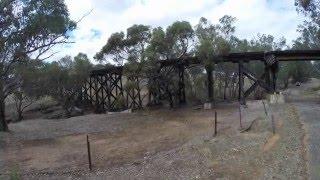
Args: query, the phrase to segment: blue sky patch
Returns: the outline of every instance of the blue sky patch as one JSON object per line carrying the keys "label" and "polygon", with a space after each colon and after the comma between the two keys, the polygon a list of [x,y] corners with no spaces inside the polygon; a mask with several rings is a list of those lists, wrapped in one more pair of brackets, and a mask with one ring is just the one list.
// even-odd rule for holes
{"label": "blue sky patch", "polygon": [[92,35],[91,34],[91,39],[93,39],[100,38],[102,34],[102,32],[96,29],[91,29],[90,31]]}

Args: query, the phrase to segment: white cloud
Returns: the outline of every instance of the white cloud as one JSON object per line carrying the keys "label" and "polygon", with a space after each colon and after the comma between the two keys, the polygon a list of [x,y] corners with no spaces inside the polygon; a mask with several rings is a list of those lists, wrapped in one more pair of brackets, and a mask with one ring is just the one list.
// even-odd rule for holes
{"label": "white cloud", "polygon": [[[197,23],[200,17],[205,17],[215,24],[221,16],[228,14],[237,18],[236,28],[236,34],[242,38],[252,38],[258,33],[270,34],[279,37],[284,36],[290,42],[299,35],[296,31],[297,25],[302,22],[303,17],[298,16],[294,6],[294,0],[200,0],[128,0],[109,0],[105,1],[97,0],[65,0],[70,12],[72,20],[78,20],[92,9],[94,10],[80,22],[77,28],[73,33],[75,42],[74,44],[56,48],[61,52],[51,60],[57,59],[65,55],[69,55],[74,56],[80,52],[86,53],[92,60],[95,53],[99,51],[106,42],[111,33],[119,31],[125,31],[126,28],[134,24],[146,24],[154,27],[159,26],[165,27],[177,20],[185,20],[189,21],[194,25]],[[101,32],[101,36],[94,36],[97,31]]]}

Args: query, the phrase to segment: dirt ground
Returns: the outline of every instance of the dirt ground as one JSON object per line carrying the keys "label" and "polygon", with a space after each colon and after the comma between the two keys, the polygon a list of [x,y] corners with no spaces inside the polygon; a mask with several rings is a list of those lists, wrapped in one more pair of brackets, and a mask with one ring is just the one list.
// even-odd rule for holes
{"label": "dirt ground", "polygon": [[[13,176],[18,176],[25,179],[153,179],[286,179],[293,177],[300,179],[306,179],[305,149],[302,142],[304,134],[294,108],[290,104],[274,105],[267,105],[267,116],[261,101],[249,101],[246,108],[242,107],[242,121],[243,127],[248,127],[250,123],[254,121],[251,129],[247,132],[240,133],[239,126],[239,111],[237,103],[220,103],[215,109],[218,114],[218,135],[213,137],[214,110],[205,110],[192,107],[181,108],[174,110],[165,109],[157,110],[147,110],[126,114],[92,114],[65,119],[35,119],[10,124],[10,133],[0,133],[0,178],[7,179]],[[90,139],[93,167],[93,171],[88,171],[88,162],[86,140],[87,133]],[[274,114],[276,134],[272,134],[271,114]]]}

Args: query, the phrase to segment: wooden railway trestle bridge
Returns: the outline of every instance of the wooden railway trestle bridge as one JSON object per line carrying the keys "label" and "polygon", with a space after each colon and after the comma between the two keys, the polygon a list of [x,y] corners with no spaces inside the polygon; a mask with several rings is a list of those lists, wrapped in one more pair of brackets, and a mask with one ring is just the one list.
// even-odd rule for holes
{"label": "wooden railway trestle bridge", "polygon": [[[266,90],[267,93],[273,93],[277,91],[276,83],[277,79],[277,72],[279,68],[279,62],[284,61],[313,61],[320,60],[320,50],[289,50],[285,51],[254,52],[236,53],[231,53],[226,55],[216,56],[211,59],[213,63],[227,62],[236,63],[238,66],[238,81],[239,85],[238,94],[238,99],[241,104],[245,104],[246,99],[258,86]],[[123,66],[112,66],[107,68],[98,70],[93,70],[90,75],[87,81],[83,86],[81,98],[94,106],[97,111],[102,112],[107,110],[111,111],[116,109],[116,105],[120,99],[123,100],[127,108],[142,108],[142,98],[139,89],[135,89],[128,91],[123,88]],[[161,64],[157,72],[160,73],[164,68],[168,68],[178,74],[178,88],[176,96],[180,103],[185,103],[186,101],[184,77],[184,70],[192,65],[197,65],[204,66],[204,62],[197,57],[184,57],[182,58],[157,61]],[[245,67],[245,63],[248,63],[252,61],[261,61],[264,65],[264,71],[260,77],[259,77]],[[207,97],[209,101],[213,101],[213,83],[212,70],[206,69],[208,82],[207,85],[208,93]],[[245,77],[255,82],[248,88],[244,90],[244,79]],[[133,77],[127,77],[125,81],[137,81],[137,79]],[[152,94],[153,98],[158,95]],[[161,87],[159,87],[159,92],[161,92]],[[162,93],[167,93],[164,89]]]}

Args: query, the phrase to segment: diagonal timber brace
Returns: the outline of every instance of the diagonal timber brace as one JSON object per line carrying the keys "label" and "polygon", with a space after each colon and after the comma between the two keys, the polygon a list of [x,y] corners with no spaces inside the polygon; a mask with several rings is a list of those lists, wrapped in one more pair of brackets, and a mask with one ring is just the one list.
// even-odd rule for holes
{"label": "diagonal timber brace", "polygon": [[[239,70],[238,68],[239,74],[239,100],[241,104],[245,104],[246,103],[245,99],[259,86],[266,90],[269,94],[275,92],[276,88],[276,72],[274,66],[275,68],[275,63],[272,65],[265,64],[265,72],[259,77],[244,66],[242,61],[239,61],[238,66],[239,64]],[[244,88],[244,77],[246,77],[254,82],[245,92]]]}

